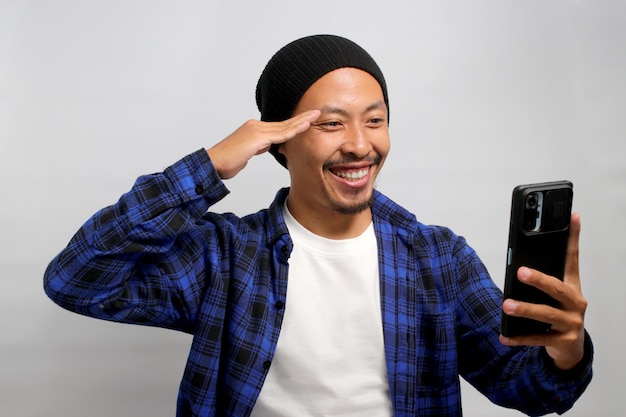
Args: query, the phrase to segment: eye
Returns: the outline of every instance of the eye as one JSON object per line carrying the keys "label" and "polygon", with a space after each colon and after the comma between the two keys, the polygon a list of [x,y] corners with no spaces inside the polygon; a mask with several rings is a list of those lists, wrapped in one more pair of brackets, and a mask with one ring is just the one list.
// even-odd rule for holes
{"label": "eye", "polygon": [[385,119],[381,117],[374,117],[370,119],[369,119],[367,123],[368,125],[372,127],[376,127],[380,126],[384,123]]}
{"label": "eye", "polygon": [[335,130],[339,129],[342,125],[341,121],[335,120],[326,120],[328,121],[324,121],[316,123],[315,125],[325,130]]}

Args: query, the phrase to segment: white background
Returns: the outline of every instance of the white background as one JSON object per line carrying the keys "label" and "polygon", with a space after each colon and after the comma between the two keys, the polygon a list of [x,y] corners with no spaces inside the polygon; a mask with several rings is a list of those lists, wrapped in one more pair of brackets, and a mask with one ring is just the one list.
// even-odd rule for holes
{"label": "white background", "polygon": [[[66,312],[48,300],[42,290],[42,275],[47,264],[94,211],[117,200],[140,174],[158,171],[188,153],[219,141],[247,119],[259,117],[254,102],[254,86],[267,60],[277,49],[295,38],[316,33],[332,33],[349,37],[364,46],[377,60],[387,77],[390,98],[392,151],[379,180],[379,189],[417,214],[422,222],[448,225],[468,239],[482,257],[497,283],[502,285],[510,193],[516,184],[569,178],[575,185],[575,210],[581,212],[583,222],[581,264],[584,293],[588,300],[587,325],[596,345],[595,380],[568,416],[618,416],[623,404],[626,287],[622,265],[626,255],[624,216],[626,205],[626,4],[622,1],[589,0],[359,1],[164,1],[0,0],[0,362],[0,416],[172,416],[191,337],[164,330],[102,322]],[[243,214],[269,205],[277,188],[288,184],[287,174],[268,154],[255,158],[237,178],[227,183],[232,193],[214,209]],[[516,416],[520,413],[497,408],[464,383],[465,416]]]}

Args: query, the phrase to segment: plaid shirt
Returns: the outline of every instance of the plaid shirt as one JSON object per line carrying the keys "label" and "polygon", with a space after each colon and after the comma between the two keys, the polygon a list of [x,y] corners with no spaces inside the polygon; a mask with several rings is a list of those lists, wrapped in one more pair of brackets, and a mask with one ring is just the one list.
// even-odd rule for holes
{"label": "plaid shirt", "polygon": [[[229,193],[203,149],[177,162],[162,173],[140,177],[133,188],[114,205],[100,210],[78,231],[69,244],[48,266],[43,283],[49,297],[64,308],[101,319],[169,328],[193,334],[193,342],[179,392],[177,416],[247,416],[251,412],[272,360],[285,310],[289,255],[293,246],[280,208],[289,190],[280,190],[270,208],[245,217],[207,212],[209,207]],[[421,225],[415,217],[376,191],[372,214],[378,246],[381,303],[389,387],[395,416],[461,416],[459,374],[496,403],[535,415],[568,410],[591,380],[592,344],[587,336],[587,356],[576,369],[564,373],[554,369],[542,348],[509,348],[498,343],[501,293],[474,252],[461,237],[444,228]]]}

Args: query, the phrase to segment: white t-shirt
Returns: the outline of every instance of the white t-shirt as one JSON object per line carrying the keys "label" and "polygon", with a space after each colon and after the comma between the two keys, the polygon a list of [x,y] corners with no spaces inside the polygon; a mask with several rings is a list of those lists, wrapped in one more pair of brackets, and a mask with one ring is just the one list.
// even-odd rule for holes
{"label": "white t-shirt", "polygon": [[300,225],[290,214],[285,205],[283,211],[294,245],[290,260],[288,285],[284,320],[273,361],[252,414],[253,417],[336,416],[382,417],[392,415],[385,360],[379,288],[377,244],[372,223],[359,237],[342,240],[333,240],[317,236]]}

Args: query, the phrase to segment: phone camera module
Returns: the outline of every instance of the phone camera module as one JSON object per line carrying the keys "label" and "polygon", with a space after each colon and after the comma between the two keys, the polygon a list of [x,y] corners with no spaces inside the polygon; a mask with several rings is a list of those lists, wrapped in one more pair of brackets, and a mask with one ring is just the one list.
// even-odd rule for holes
{"label": "phone camera module", "polygon": [[543,195],[539,192],[530,192],[525,198],[524,209],[522,221],[523,229],[528,232],[532,232],[540,230],[541,226],[541,219]]}

